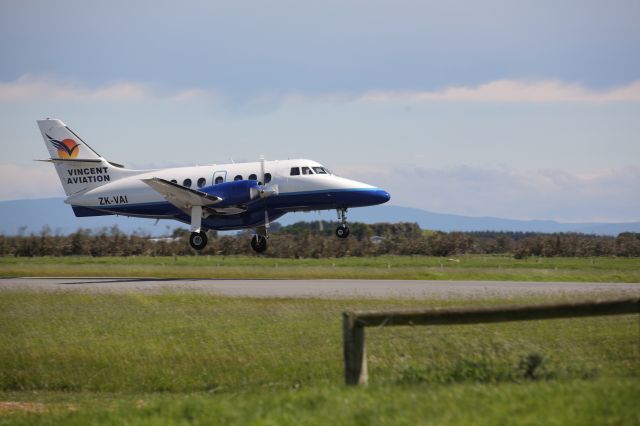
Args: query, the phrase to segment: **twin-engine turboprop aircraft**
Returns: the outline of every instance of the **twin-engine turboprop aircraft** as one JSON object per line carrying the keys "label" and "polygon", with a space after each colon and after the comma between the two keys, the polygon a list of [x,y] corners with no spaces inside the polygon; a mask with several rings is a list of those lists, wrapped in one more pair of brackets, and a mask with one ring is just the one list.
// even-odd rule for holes
{"label": "twin-engine turboprop aircraft", "polygon": [[230,230],[255,228],[256,232],[251,241],[251,247],[258,253],[266,251],[269,223],[289,212],[336,209],[341,223],[335,231],[338,238],[347,238],[349,234],[346,215],[348,208],[381,204],[390,200],[390,195],[385,191],[369,185],[337,176],[317,162],[303,159],[253,162],[148,170],[131,170],[103,158],[61,121],[54,118],[37,121],[51,158],[43,161],[53,162],[67,197],[65,202],[71,205],[76,217],[107,215],[111,214],[159,219],[174,219],[191,225],[190,246],[199,251],[207,245],[207,229]]}

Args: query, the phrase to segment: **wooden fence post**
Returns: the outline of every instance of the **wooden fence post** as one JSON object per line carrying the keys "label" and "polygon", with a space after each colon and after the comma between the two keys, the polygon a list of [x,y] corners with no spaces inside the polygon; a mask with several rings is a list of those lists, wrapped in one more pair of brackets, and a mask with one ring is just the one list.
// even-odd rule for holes
{"label": "wooden fence post", "polygon": [[356,316],[351,312],[343,312],[343,329],[345,372],[345,381],[347,385],[356,385],[367,384],[368,380],[364,327],[356,323]]}
{"label": "wooden fence post", "polygon": [[345,381],[347,385],[367,384],[368,380],[364,326],[438,325],[469,324],[520,321],[597,316],[606,315],[618,315],[640,313],[640,298],[631,299],[538,305],[529,305],[474,308],[429,309],[418,310],[343,312],[343,328],[345,375]]}

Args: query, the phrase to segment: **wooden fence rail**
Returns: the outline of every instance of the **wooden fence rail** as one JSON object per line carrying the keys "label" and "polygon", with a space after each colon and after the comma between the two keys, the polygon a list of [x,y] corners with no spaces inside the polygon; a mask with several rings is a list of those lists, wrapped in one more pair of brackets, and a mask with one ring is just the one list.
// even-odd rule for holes
{"label": "wooden fence rail", "polygon": [[350,385],[367,384],[368,378],[364,328],[372,326],[429,325],[475,324],[482,323],[551,319],[640,313],[640,298],[630,299],[557,304],[506,306],[482,308],[466,308],[384,311],[348,311],[343,313],[343,326],[345,377],[346,384]]}

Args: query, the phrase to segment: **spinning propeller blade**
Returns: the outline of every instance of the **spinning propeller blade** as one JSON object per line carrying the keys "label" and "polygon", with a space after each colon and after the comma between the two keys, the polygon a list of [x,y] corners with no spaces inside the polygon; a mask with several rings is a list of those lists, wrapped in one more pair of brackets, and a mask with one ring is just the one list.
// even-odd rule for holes
{"label": "spinning propeller blade", "polygon": [[265,189],[266,185],[265,178],[265,160],[264,155],[260,155],[260,178],[259,183],[261,187],[260,189],[265,207],[264,213],[265,217],[265,229],[268,230],[269,228],[269,222],[268,211],[266,207],[266,198]]}

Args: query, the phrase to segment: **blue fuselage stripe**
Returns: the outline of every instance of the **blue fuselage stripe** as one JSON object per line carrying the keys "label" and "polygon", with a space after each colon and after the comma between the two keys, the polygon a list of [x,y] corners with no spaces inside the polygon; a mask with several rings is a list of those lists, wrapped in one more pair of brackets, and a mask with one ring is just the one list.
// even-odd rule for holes
{"label": "blue fuselage stripe", "polygon": [[[358,188],[354,189],[320,190],[282,193],[262,200],[255,200],[247,205],[247,211],[241,214],[224,216],[210,216],[203,220],[203,226],[214,229],[232,229],[252,227],[264,222],[264,210],[268,209],[270,218],[274,220],[289,211],[306,210],[319,210],[369,206],[383,203],[389,200],[389,195],[385,191],[375,188]],[[110,206],[82,207],[73,206],[77,216],[87,216],[102,212],[109,214],[133,215],[155,217],[172,217],[186,222],[190,219],[185,213],[169,202],[163,201],[157,202]]]}

